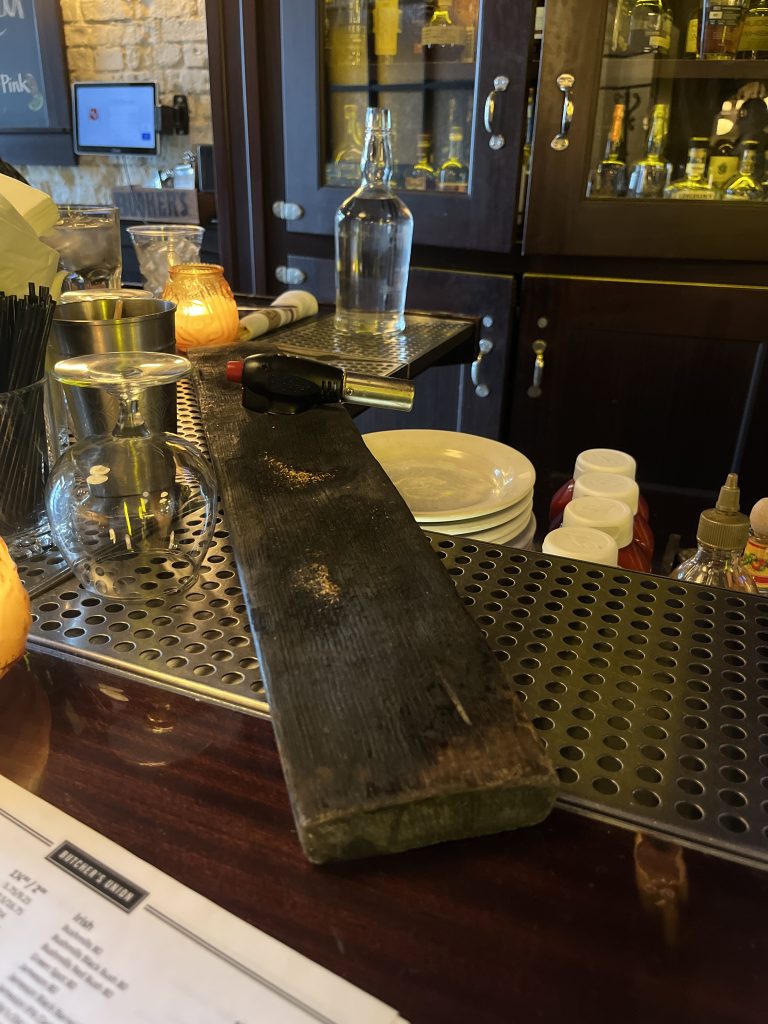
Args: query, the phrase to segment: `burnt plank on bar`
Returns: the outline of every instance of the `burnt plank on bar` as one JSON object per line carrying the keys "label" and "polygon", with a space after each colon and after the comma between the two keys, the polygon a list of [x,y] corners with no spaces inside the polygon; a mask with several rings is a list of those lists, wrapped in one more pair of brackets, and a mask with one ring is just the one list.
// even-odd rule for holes
{"label": "burnt plank on bar", "polygon": [[315,862],[364,856],[530,825],[545,818],[555,798],[556,777],[502,667],[467,613],[452,583],[394,487],[364,445],[346,410],[329,406],[296,416],[253,415],[242,408],[240,387],[224,380],[226,353],[195,356],[201,409],[269,698],[274,725],[299,836],[306,855]]}

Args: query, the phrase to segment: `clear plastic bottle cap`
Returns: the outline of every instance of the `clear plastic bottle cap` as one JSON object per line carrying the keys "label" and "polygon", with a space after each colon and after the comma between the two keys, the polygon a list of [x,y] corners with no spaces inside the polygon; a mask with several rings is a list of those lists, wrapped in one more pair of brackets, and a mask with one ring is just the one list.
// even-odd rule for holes
{"label": "clear plastic bottle cap", "polygon": [[563,527],[582,527],[600,530],[613,537],[620,549],[629,545],[633,538],[633,517],[631,509],[627,503],[618,499],[593,496],[575,497],[565,508],[563,516]]}
{"label": "clear plastic bottle cap", "polygon": [[634,479],[621,475],[599,472],[587,472],[575,479],[573,494],[574,498],[587,496],[606,497],[625,502],[629,506],[633,516],[637,514],[639,502],[639,488]]}
{"label": "clear plastic bottle cap", "polygon": [[542,552],[553,556],[586,561],[609,566],[618,566],[618,546],[614,538],[602,531],[589,528],[564,526],[549,533],[542,542]]}
{"label": "clear plastic bottle cap", "polygon": [[631,455],[618,450],[603,448],[596,448],[583,451],[577,457],[573,475],[575,479],[587,472],[596,472],[623,475],[635,480],[636,474],[636,461]]}

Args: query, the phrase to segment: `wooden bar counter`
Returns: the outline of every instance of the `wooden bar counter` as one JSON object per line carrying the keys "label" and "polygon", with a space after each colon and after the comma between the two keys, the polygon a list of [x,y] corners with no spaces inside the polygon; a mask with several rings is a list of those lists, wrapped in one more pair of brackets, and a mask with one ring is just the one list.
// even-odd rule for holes
{"label": "wooden bar counter", "polygon": [[514,1021],[655,1024],[762,1022],[765,1018],[764,981],[768,963],[767,874],[560,810],[536,828],[379,858],[318,868],[306,862],[297,840],[270,723],[35,652],[0,682],[0,771],[206,897],[395,1007],[412,1024],[500,1024]]}

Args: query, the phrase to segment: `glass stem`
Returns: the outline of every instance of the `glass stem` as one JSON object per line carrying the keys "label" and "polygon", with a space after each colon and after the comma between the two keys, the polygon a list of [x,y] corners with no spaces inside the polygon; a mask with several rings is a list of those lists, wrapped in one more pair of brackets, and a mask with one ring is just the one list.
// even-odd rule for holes
{"label": "glass stem", "polygon": [[138,392],[130,391],[120,391],[119,396],[119,408],[117,421],[112,436],[125,437],[148,437],[150,433],[139,407]]}

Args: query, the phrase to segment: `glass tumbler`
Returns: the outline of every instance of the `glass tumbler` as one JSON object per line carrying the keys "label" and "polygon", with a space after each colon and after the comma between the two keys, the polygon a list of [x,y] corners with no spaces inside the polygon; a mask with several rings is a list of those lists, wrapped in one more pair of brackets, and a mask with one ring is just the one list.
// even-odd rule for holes
{"label": "glass tumbler", "polygon": [[151,430],[141,415],[140,398],[146,388],[174,383],[189,372],[190,363],[182,357],[165,353],[134,352],[91,355],[62,360],[56,364],[52,373],[59,382],[77,388],[103,388],[115,395],[119,404],[117,423],[111,433],[94,435],[77,442],[64,453],[53,468],[47,490],[47,507],[53,538],[72,571],[86,590],[122,601],[176,595],[189,587],[198,575],[215,528],[216,496],[213,473],[195,446],[177,435]]}
{"label": "glass tumbler", "polygon": [[97,206],[71,204],[59,206],[59,219],[50,233],[41,239],[59,253],[60,267],[68,273],[62,290],[117,288],[121,286],[122,264],[119,212],[115,206]]}
{"label": "glass tumbler", "polygon": [[45,377],[29,386],[0,394],[0,533],[15,561],[41,553],[51,546],[50,530],[45,507],[45,487],[50,468],[58,453],[50,408],[48,384]]}
{"label": "glass tumbler", "polygon": [[202,226],[178,224],[157,224],[127,227],[127,231],[132,240],[139,264],[146,286],[156,297],[160,298],[169,276],[169,268],[176,264],[198,263],[205,230]]}

